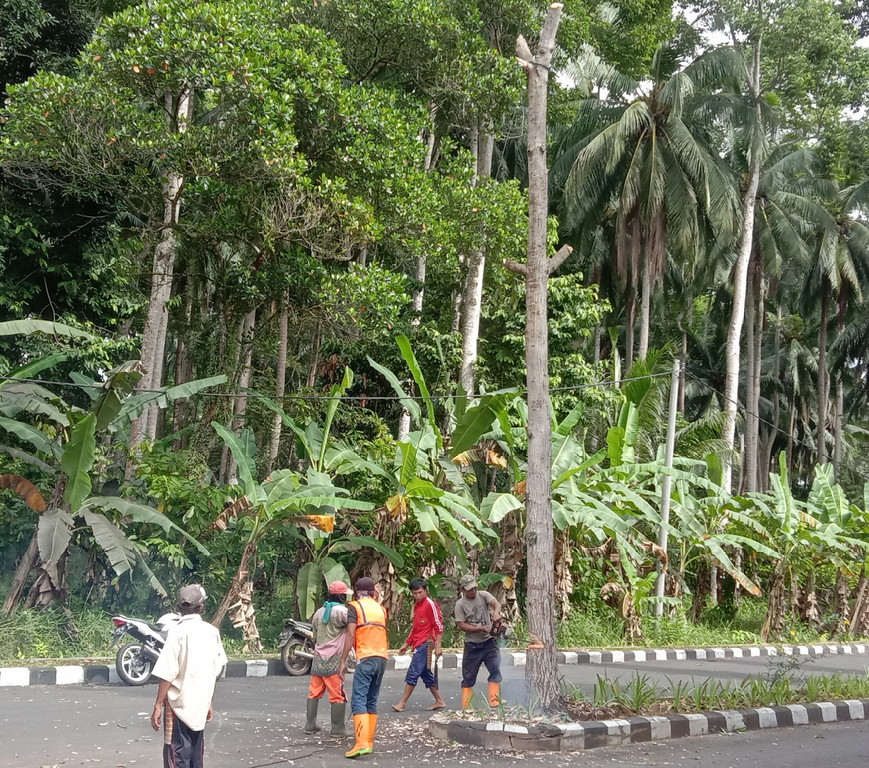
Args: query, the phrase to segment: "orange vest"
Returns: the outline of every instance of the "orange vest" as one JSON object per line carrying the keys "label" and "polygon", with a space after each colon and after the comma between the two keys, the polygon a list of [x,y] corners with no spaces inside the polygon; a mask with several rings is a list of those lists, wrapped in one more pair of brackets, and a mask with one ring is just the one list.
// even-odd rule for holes
{"label": "orange vest", "polygon": [[355,641],[354,645],[357,658],[378,657],[388,658],[388,642],[386,626],[386,612],[374,599],[365,597],[348,603],[355,608],[357,619]]}

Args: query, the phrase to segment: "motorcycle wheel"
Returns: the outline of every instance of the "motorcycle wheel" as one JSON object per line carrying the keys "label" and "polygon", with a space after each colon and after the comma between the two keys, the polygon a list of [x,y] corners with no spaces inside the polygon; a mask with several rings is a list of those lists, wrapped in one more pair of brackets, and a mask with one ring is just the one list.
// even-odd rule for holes
{"label": "motorcycle wheel", "polygon": [[298,651],[311,652],[304,643],[299,641],[290,641],[281,648],[281,661],[287,673],[292,676],[301,676],[309,673],[312,665],[312,660],[303,656],[297,654]]}
{"label": "motorcycle wheel", "polygon": [[142,654],[142,644],[138,642],[131,642],[123,645],[118,649],[116,656],[116,668],[119,678],[125,683],[132,686],[142,686],[150,679],[153,662]]}

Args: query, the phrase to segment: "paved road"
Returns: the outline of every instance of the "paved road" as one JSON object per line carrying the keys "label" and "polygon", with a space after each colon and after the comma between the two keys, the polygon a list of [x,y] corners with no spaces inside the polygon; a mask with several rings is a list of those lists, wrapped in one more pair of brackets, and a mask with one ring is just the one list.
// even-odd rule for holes
{"label": "paved road", "polygon": [[[767,768],[815,768],[826,763],[841,768],[865,768],[869,723],[845,723],[706,737],[564,755],[543,754],[505,755],[467,747],[455,747],[426,739],[423,730],[428,695],[420,689],[405,714],[382,713],[377,753],[364,762],[386,768],[473,765],[519,766],[531,763],[552,766],[701,766],[705,768],[760,766]],[[0,688],[0,719],[2,734],[1,768],[34,768],[67,766],[126,767],[160,765],[160,738],[147,724],[155,690],[153,685],[140,688],[112,686]],[[262,768],[286,765],[325,766],[349,765],[342,755],[347,743],[337,744],[327,737],[306,737],[301,731],[308,678],[269,677],[225,680],[219,684],[215,700],[216,716],[207,733],[208,768]],[[589,692],[599,674],[628,679],[638,671],[663,684],[669,679],[739,678],[768,671],[767,660],[750,660],[658,662],[611,665],[561,667],[565,680]],[[837,671],[865,673],[869,657],[826,657],[805,665],[802,670],[816,673]],[[509,700],[525,694],[522,668],[505,668],[504,694]],[[384,711],[398,697],[404,681],[400,672],[387,674],[381,699]],[[457,707],[459,678],[455,669],[441,672],[441,683],[449,706]],[[320,719],[325,720],[329,712],[324,703]]]}

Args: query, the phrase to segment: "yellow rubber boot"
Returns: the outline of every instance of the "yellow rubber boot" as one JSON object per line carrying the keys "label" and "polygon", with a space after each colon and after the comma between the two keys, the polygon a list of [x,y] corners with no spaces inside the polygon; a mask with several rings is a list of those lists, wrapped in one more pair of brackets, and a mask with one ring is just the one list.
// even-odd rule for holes
{"label": "yellow rubber boot", "polygon": [[373,752],[375,736],[376,727],[378,718],[378,714],[368,714],[369,724],[368,740],[367,743]]}
{"label": "yellow rubber boot", "polygon": [[344,754],[346,758],[355,758],[372,752],[369,715],[366,713],[353,715],[355,736],[355,743],[352,749]]}
{"label": "yellow rubber boot", "polygon": [[467,709],[470,704],[473,693],[473,689],[462,687],[462,710]]}
{"label": "yellow rubber boot", "polygon": [[490,707],[497,707],[501,705],[500,688],[500,683],[496,682],[488,682],[488,698]]}

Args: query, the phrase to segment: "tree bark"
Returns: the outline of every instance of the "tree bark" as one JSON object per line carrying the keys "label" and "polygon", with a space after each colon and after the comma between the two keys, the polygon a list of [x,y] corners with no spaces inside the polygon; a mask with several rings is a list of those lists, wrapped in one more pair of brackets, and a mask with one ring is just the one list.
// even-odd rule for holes
{"label": "tree bark", "polygon": [[[459,376],[459,382],[466,393],[471,394],[475,388],[475,368],[478,357],[479,334],[486,259],[486,252],[482,249],[474,249],[469,256],[462,301],[462,355]],[[477,140],[475,184],[490,177],[491,173],[494,145],[494,137],[490,127],[484,127],[476,132]]]}
{"label": "tree bark", "polygon": [[[170,171],[163,182],[163,217],[161,234],[153,255],[150,297],[142,335],[141,362],[144,372],[137,388],[138,393],[162,386],[166,337],[168,326],[168,302],[171,297],[177,243],[175,231],[180,219],[181,196],[185,180],[182,174]],[[143,439],[153,440],[156,436],[160,410],[153,406],[148,408],[131,425],[130,449],[132,453]],[[172,116],[170,130],[184,132],[192,114],[193,98],[192,90],[183,91],[174,105],[171,95],[166,96],[167,114]]]}
{"label": "tree bark", "polygon": [[258,540],[246,543],[244,547],[237,571],[229,587],[215,613],[211,619],[210,623],[219,628],[226,615],[240,591],[249,578],[248,570],[252,559],[257,552]]}
{"label": "tree bark", "polygon": [[[278,331],[279,341],[278,354],[276,364],[276,373],[275,396],[276,401],[280,406],[286,390],[286,375],[288,348],[288,310],[286,306],[281,311],[279,318],[279,327]],[[279,453],[282,424],[281,414],[275,413],[273,421],[266,475],[270,474]]]}
{"label": "tree bark", "polygon": [[31,571],[36,565],[38,561],[38,554],[37,531],[34,532],[27,549],[20,559],[15,571],[10,588],[3,605],[3,614],[7,616],[11,615],[22,595]]}
{"label": "tree bark", "polygon": [[651,273],[651,256],[647,253],[642,264],[641,281],[640,328],[637,358],[644,361],[648,353],[649,343],[651,304],[653,289],[653,277]]}
{"label": "tree bark", "polygon": [[762,356],[764,292],[762,268],[759,258],[759,254],[755,254],[750,276],[750,290],[746,292],[749,300],[747,308],[746,343],[747,361],[745,426],[744,427],[744,442],[745,446],[741,487],[743,493],[756,491],[758,486],[759,433],[760,421],[759,415]]}
{"label": "tree bark", "polygon": [[817,405],[817,464],[826,464],[828,459],[826,444],[827,420],[827,410],[829,395],[828,375],[826,366],[827,344],[827,326],[829,318],[830,287],[824,278],[822,292],[820,322],[818,341],[818,382]]}
{"label": "tree bark", "polygon": [[723,487],[730,493],[732,486],[733,458],[738,401],[741,355],[741,341],[746,303],[746,288],[750,258],[753,242],[754,216],[762,162],[763,144],[762,136],[763,118],[760,101],[761,97],[760,83],[761,67],[760,55],[761,41],[759,37],[753,48],[750,72],[749,92],[754,103],[756,124],[750,154],[748,179],[742,203],[742,220],[737,259],[733,269],[733,294],[731,316],[728,328],[725,355],[724,425],[723,434],[726,453],[723,470]]}
{"label": "tree bark", "polygon": [[[250,387],[252,376],[252,364],[254,337],[254,332],[257,311],[254,307],[244,318],[241,335],[242,352],[242,365],[238,382],[238,392],[235,401],[234,418],[231,426],[234,432],[239,433],[244,429],[248,395],[247,391]],[[230,454],[227,465],[227,482],[232,483],[237,482],[237,467],[234,457]]]}
{"label": "tree bark", "polygon": [[549,6],[534,56],[521,36],[517,39],[517,53],[528,79],[528,124],[527,147],[529,184],[529,227],[527,257],[525,268],[526,294],[526,348],[528,423],[528,464],[526,484],[527,620],[532,643],[527,654],[526,682],[536,704],[548,710],[557,704],[560,696],[555,641],[554,582],[554,538],[551,508],[551,433],[548,366],[548,279],[552,266],[547,256],[548,172],[546,153],[547,129],[547,95],[549,68],[563,5],[555,2]]}

